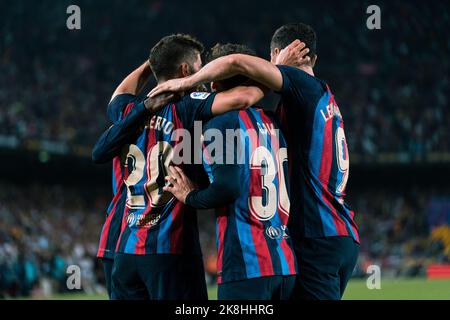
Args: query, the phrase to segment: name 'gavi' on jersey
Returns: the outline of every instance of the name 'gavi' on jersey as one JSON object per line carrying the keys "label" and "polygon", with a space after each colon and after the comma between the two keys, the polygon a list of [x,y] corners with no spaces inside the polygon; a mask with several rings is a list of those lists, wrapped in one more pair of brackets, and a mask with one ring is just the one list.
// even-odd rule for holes
{"label": "name 'gavi' on jersey", "polygon": [[[240,132],[231,143],[235,145],[233,158],[235,164],[239,166],[241,187],[240,194],[236,200],[218,211],[216,227],[216,237],[218,252],[217,266],[218,270],[218,284],[222,283],[276,275],[296,275],[296,262],[287,226],[290,210],[287,147],[285,139],[272,118],[261,109],[250,108],[242,111],[233,111],[214,118],[205,125],[204,131],[211,129],[219,130],[225,137],[230,129]],[[204,140],[204,167],[212,183],[214,178],[212,172],[219,166],[208,151],[211,141]],[[230,150],[230,142],[227,137],[224,146],[225,152]]]}

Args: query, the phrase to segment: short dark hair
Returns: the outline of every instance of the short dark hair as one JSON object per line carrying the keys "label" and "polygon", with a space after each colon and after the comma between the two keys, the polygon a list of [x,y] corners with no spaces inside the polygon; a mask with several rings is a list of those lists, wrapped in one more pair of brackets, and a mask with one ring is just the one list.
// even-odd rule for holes
{"label": "short dark hair", "polygon": [[[217,43],[216,45],[211,48],[207,56],[206,60],[209,62],[218,58],[229,55],[234,54],[245,54],[253,56],[257,56],[256,55],[255,51],[245,45],[228,43],[224,44]],[[249,79],[244,76],[238,75],[227,79],[220,81],[221,85],[226,89],[232,88],[242,84]]]}
{"label": "short dark hair", "polygon": [[317,37],[315,32],[313,28],[307,24],[301,23],[291,23],[282,26],[276,30],[272,37],[271,42],[271,52],[276,48],[282,49],[289,45],[292,42],[297,39],[305,43],[306,47],[309,48],[308,56],[313,57],[316,53],[316,47]]}
{"label": "short dark hair", "polygon": [[205,48],[202,43],[192,36],[185,34],[174,34],[162,38],[150,51],[149,61],[152,71],[157,79],[171,79],[176,75],[178,68],[181,63],[185,62],[192,66],[197,58],[197,54],[201,54]]}

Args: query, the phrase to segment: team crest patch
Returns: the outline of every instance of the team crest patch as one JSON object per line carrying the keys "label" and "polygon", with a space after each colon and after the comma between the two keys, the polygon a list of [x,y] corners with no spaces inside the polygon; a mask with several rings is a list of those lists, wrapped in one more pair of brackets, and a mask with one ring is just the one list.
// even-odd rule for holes
{"label": "team crest patch", "polygon": [[198,99],[203,100],[207,98],[210,94],[211,93],[205,92],[192,92],[190,95],[191,98],[194,99]]}
{"label": "team crest patch", "polygon": [[267,228],[266,228],[265,232],[268,237],[274,240],[277,239],[286,238],[284,239],[289,238],[289,236],[286,232],[286,226],[282,225],[284,226],[278,227],[270,226]]}

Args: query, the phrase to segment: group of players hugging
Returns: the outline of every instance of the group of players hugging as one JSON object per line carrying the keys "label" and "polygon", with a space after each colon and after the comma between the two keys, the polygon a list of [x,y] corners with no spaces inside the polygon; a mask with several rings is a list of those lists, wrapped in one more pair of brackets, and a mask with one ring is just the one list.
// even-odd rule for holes
{"label": "group of players hugging", "polygon": [[[353,212],[344,201],[349,169],[349,159],[342,116],[328,85],[314,75],[313,69],[316,63],[316,34],[310,26],[302,23],[293,23],[282,26],[274,32],[270,45],[271,62],[258,57],[247,46],[236,44],[217,44],[207,54],[208,63],[202,67],[203,45],[190,35],[178,34],[163,37],[151,50],[149,59],[126,77],[116,89],[108,106],[107,114],[112,124],[101,136],[94,147],[92,156],[95,163],[113,162],[113,198],[107,210],[107,217],[101,232],[98,256],[102,260],[110,299],[203,300],[208,298],[197,224],[197,209],[214,209],[216,224],[218,300],[280,300],[341,299],[356,262],[359,250],[359,238]],[[255,105],[271,92],[280,97],[274,113]],[[158,85],[148,95],[138,96],[152,74]],[[199,123],[202,131],[198,135],[190,134]],[[191,148],[178,148],[189,140]],[[200,161],[192,160],[200,152]],[[210,84],[209,93],[204,84]]]}

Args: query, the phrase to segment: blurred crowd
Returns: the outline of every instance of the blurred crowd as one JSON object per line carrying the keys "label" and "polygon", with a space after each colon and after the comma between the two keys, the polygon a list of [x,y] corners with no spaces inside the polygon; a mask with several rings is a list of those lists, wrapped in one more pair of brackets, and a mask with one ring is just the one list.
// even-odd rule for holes
{"label": "blurred crowd", "polygon": [[[109,192],[95,188],[32,184],[28,186],[2,183],[0,187],[0,279],[0,298],[32,296],[36,298],[43,298],[60,293],[75,292],[68,289],[67,284],[68,275],[67,267],[71,265],[79,266],[81,271],[81,290],[89,294],[100,294],[105,292],[103,272],[100,262],[95,258],[100,230],[104,217],[105,208],[109,200],[105,197]],[[450,218],[450,192],[435,192],[425,193],[413,189],[387,197],[385,192],[369,191],[355,195],[350,201],[356,211],[361,237],[361,253],[354,277],[366,277],[367,266],[374,264],[380,266],[384,277],[409,276],[425,276],[427,266],[431,263],[450,263],[450,221],[437,221],[433,216]],[[210,284],[215,283],[216,265],[215,228],[214,212],[202,210],[199,214],[200,241],[202,245],[207,279]]]}
{"label": "blurred crowd", "polygon": [[2,183],[0,189],[0,298],[23,296],[45,297],[51,294],[63,293],[68,291],[66,283],[68,275],[66,272],[69,265],[78,265],[81,270],[83,289],[88,292],[95,293],[102,292],[103,273],[98,261],[94,258],[96,253],[99,231],[104,218],[106,200],[101,192],[79,188],[74,188],[58,186],[47,186],[39,184],[25,185],[20,186]]}
{"label": "blurred crowd", "polygon": [[436,190],[423,191],[423,188],[413,187],[399,191],[386,188],[379,190],[368,190],[352,195],[350,202],[357,214],[361,237],[361,251],[358,264],[354,276],[366,276],[367,267],[371,265],[379,265],[385,277],[403,277],[426,276],[427,266],[434,263],[450,263],[450,191]]}
{"label": "blurred crowd", "polygon": [[[270,37],[276,28],[287,22],[303,21],[314,26],[318,35],[318,64],[316,74],[331,84],[346,123],[346,132],[353,158],[365,161],[383,160],[383,155],[393,154],[402,161],[425,160],[436,153],[450,152],[450,139],[448,127],[450,120],[449,102],[450,42],[446,32],[450,27],[449,7],[443,2],[424,3],[419,1],[397,2],[379,1],[381,12],[381,30],[369,30],[366,26],[368,1],[341,2],[323,1],[285,1],[281,6],[268,1],[248,2],[233,0],[219,3],[203,1],[198,2],[129,0],[126,5],[118,1],[77,1],[82,13],[81,30],[70,31],[66,27],[66,9],[71,2],[46,0],[32,5],[24,1],[0,3],[0,70],[0,144],[31,139],[61,143],[61,150],[79,150],[78,145],[91,146],[99,134],[107,125],[105,109],[110,96],[115,87],[127,73],[147,58],[149,50],[160,37],[175,32],[193,33],[209,47],[216,42],[241,42],[253,47],[262,56],[268,58]],[[28,145],[15,142],[18,147]]]}
{"label": "blurred crowd", "polygon": [[[78,152],[82,146],[89,151],[98,136],[108,125],[105,112],[111,93],[124,76],[146,59],[150,49],[162,36],[176,32],[192,33],[209,47],[218,42],[239,42],[251,46],[263,57],[268,58],[270,38],[276,28],[287,22],[302,21],[312,25],[318,33],[318,62],[316,74],[330,84],[346,123],[346,134],[352,159],[369,162],[393,158],[402,161],[430,160],[437,154],[450,154],[449,64],[450,50],[450,9],[446,2],[400,1],[378,1],[381,11],[381,30],[369,30],[366,25],[368,1],[337,2],[333,1],[284,1],[280,4],[270,1],[247,2],[234,0],[219,2],[154,1],[130,0],[126,2],[84,0],[76,1],[81,9],[81,30],[67,30],[66,25],[68,0],[55,1],[44,0],[37,3],[26,1],[0,1],[0,147],[27,147],[38,141],[66,152]],[[1,181],[0,189],[0,297],[34,296],[40,297],[67,291],[67,266],[75,264],[81,267],[83,290],[89,293],[104,293],[102,267],[95,257],[99,234],[110,192],[93,187],[37,184],[17,185]],[[364,190],[351,195],[350,203],[356,211],[361,232],[362,248],[355,276],[364,276],[369,265],[378,264],[386,276],[423,276],[429,263],[450,262],[450,228],[435,217],[450,216],[450,192],[410,187],[402,191]],[[215,260],[214,215],[207,211],[199,217],[200,229],[208,281],[214,282]]]}

